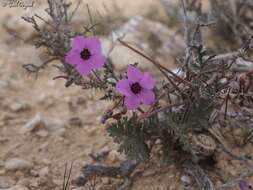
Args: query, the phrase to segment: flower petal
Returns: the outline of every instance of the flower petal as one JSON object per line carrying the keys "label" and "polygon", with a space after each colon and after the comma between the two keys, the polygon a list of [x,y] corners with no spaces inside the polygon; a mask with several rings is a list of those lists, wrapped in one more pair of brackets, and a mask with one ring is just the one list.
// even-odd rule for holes
{"label": "flower petal", "polygon": [[90,38],[85,38],[85,42],[86,48],[88,48],[92,55],[97,54],[101,54],[101,52],[102,50],[100,41],[98,37],[88,37]]}
{"label": "flower petal", "polygon": [[70,64],[72,65],[76,65],[83,64],[83,61],[78,53],[73,50],[69,51],[71,52],[68,52],[65,58],[65,61]]}
{"label": "flower petal", "polygon": [[132,96],[132,93],[130,88],[130,84],[128,80],[127,79],[123,79],[119,81],[118,82],[116,86],[116,90],[122,94],[126,96]]}
{"label": "flower petal", "polygon": [[72,49],[75,50],[79,50],[80,53],[86,45],[86,38],[85,38],[82,36],[76,36],[76,37],[72,39],[71,44]]}
{"label": "flower petal", "polygon": [[152,105],[150,104],[154,103],[155,99],[155,95],[153,91],[152,90],[142,89],[141,93],[138,95],[142,103],[146,105]]}
{"label": "flower petal", "polygon": [[88,61],[90,62],[93,69],[96,69],[101,67],[105,64],[106,60],[104,56],[102,55],[96,54],[98,55],[95,55],[91,56],[90,60]]}
{"label": "flower petal", "polygon": [[124,99],[124,103],[128,110],[132,110],[137,108],[140,104],[140,100],[137,96],[133,96],[127,97],[127,95]]}
{"label": "flower petal", "polygon": [[128,66],[127,75],[129,80],[133,82],[137,82],[142,78],[142,74],[141,71],[140,71],[135,67],[131,65]]}
{"label": "flower petal", "polygon": [[140,79],[140,84],[142,87],[150,90],[154,88],[155,82],[153,78],[149,73],[145,72],[141,80]]}
{"label": "flower petal", "polygon": [[251,188],[251,186],[244,180],[240,180],[239,182],[239,186],[241,190],[250,190]]}
{"label": "flower petal", "polygon": [[86,76],[92,71],[92,67],[90,63],[88,62],[83,62],[82,64],[78,64],[76,68],[79,73],[80,74],[84,76]]}

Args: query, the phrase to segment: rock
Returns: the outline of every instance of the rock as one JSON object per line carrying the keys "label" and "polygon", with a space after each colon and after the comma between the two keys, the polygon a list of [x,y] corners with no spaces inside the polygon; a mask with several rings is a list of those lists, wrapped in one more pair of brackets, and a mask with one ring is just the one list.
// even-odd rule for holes
{"label": "rock", "polygon": [[[128,48],[123,46],[118,42],[116,43],[117,38],[124,36],[123,40],[132,46],[136,47],[150,57],[152,57],[168,68],[173,66],[173,63],[167,60],[173,60],[173,56],[179,56],[183,51],[185,45],[182,37],[177,35],[175,30],[170,29],[166,26],[159,22],[152,21],[144,18],[140,16],[137,16],[132,18],[114,32],[110,34],[111,43],[108,41],[104,40],[103,46],[106,54],[110,54],[111,58],[115,65],[116,69],[120,70],[125,69],[128,64],[132,64],[136,62],[140,63],[140,68],[153,68],[151,63],[144,58],[134,52]],[[110,52],[110,45],[114,44],[114,49]]]}
{"label": "rock", "polygon": [[0,88],[4,89],[4,88],[8,87],[8,82],[6,81],[0,80]]}
{"label": "rock", "polygon": [[66,131],[65,128],[62,128],[58,130],[55,132],[55,136],[56,134],[57,136],[62,138],[63,141],[65,136]]}
{"label": "rock", "polygon": [[40,130],[37,132],[36,133],[37,136],[41,138],[45,138],[49,135],[48,131],[47,131],[43,129],[41,130]]}
{"label": "rock", "polygon": [[69,123],[70,126],[74,126],[81,127],[83,124],[82,120],[78,117],[74,117],[70,118],[68,123]]}
{"label": "rock", "polygon": [[[24,133],[38,131],[39,129],[44,130],[46,129],[48,131],[56,131],[60,129],[64,129],[65,126],[64,125],[63,121],[62,121],[58,119],[44,118],[42,115],[38,114],[37,114],[21,128],[21,133]],[[46,135],[45,133],[41,135]]]}
{"label": "rock", "polygon": [[[0,137],[0,142],[1,144],[9,141],[10,139],[6,137]],[[1,164],[1,160],[0,162]]]}
{"label": "rock", "polygon": [[16,185],[7,189],[4,190],[29,190],[27,187],[19,185]]}
{"label": "rock", "polygon": [[0,169],[0,176],[5,174],[6,173],[5,169]]}
{"label": "rock", "polygon": [[25,170],[26,171],[32,169],[33,165],[32,163],[23,159],[19,158],[13,158],[9,160],[5,163],[5,167],[6,171],[17,171],[17,170],[21,171]]}
{"label": "rock", "polygon": [[181,178],[180,178],[183,183],[190,184],[191,182],[190,177],[187,175],[182,175]]}
{"label": "rock", "polygon": [[10,110],[14,112],[25,111],[31,108],[30,107],[26,102],[16,102],[11,104],[10,103],[9,109],[10,107]]}
{"label": "rock", "polygon": [[154,175],[157,171],[153,170],[149,170],[151,169],[147,170],[149,169],[145,170],[144,171],[142,174],[143,177],[146,177]]}
{"label": "rock", "polygon": [[39,172],[39,176],[42,177],[47,177],[49,174],[49,167],[46,167],[42,168]]}
{"label": "rock", "polygon": [[42,161],[43,164],[47,165],[47,166],[51,164],[51,161],[49,159],[43,158]]}
{"label": "rock", "polygon": [[38,150],[41,151],[47,150],[48,146],[49,146],[49,142],[46,142],[44,143],[38,147]]}
{"label": "rock", "polygon": [[[0,160],[0,167],[3,167],[5,163],[3,162],[5,161]],[[1,141],[0,140],[0,142],[1,142]]]}
{"label": "rock", "polygon": [[3,189],[8,188],[14,185],[15,183],[12,179],[5,177],[0,177],[0,189],[3,188]]}
{"label": "rock", "polygon": [[38,171],[35,170],[31,170],[30,173],[31,176],[35,177],[39,177],[39,175]]}
{"label": "rock", "polygon": [[62,185],[62,180],[57,179],[53,179],[52,181],[54,184],[58,186]]}
{"label": "rock", "polygon": [[119,151],[114,150],[110,151],[110,152],[108,156],[109,161],[112,163],[114,163],[120,160],[120,153],[118,152]]}
{"label": "rock", "polygon": [[46,124],[44,120],[40,114],[38,114],[36,115],[24,125],[21,129],[21,133],[23,133],[32,132],[40,127],[42,127],[46,125]]}
{"label": "rock", "polygon": [[16,185],[18,185],[28,187],[30,186],[31,182],[28,178],[22,178],[24,179],[20,179],[17,183]]}
{"label": "rock", "polygon": [[45,128],[49,131],[53,132],[61,130],[64,130],[65,132],[65,128],[64,121],[63,121],[60,119],[55,119],[47,118],[45,119],[46,123]]}

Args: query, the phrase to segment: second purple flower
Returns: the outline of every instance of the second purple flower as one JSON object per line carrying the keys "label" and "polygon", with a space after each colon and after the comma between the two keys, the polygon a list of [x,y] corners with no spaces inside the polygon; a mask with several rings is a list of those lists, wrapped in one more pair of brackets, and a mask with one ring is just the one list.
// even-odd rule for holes
{"label": "second purple flower", "polygon": [[155,100],[155,95],[153,91],[154,86],[155,82],[151,75],[147,72],[143,73],[140,71],[135,67],[131,65],[128,66],[127,75],[127,79],[123,79],[118,82],[116,86],[117,91],[121,93],[121,94],[125,96],[124,101],[125,106],[130,110],[136,109],[141,103],[145,105],[151,105]]}

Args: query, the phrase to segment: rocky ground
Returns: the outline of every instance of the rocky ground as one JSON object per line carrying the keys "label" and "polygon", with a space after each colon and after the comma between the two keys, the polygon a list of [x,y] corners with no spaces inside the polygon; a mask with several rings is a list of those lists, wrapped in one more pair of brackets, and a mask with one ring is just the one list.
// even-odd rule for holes
{"label": "rocky ground", "polygon": [[[103,153],[108,153],[102,161],[103,164],[114,165],[119,163],[125,158],[117,152],[117,145],[108,137],[104,126],[99,122],[102,114],[111,103],[96,101],[103,95],[93,91],[85,91],[73,86],[65,88],[62,80],[51,80],[59,73],[52,67],[40,73],[37,81],[33,75],[28,76],[21,64],[32,63],[40,64],[46,55],[8,34],[13,29],[18,31],[20,35],[26,38],[32,35],[31,28],[20,19],[21,15],[29,14],[33,12],[42,13],[46,4],[42,1],[36,1],[35,6],[25,11],[21,8],[0,7],[0,21],[2,26],[0,30],[0,136],[0,190],[34,190],[62,189],[65,165],[73,163],[71,179],[75,179],[83,165],[95,162],[91,155],[97,155]],[[152,0],[138,0],[134,1],[116,0],[124,16],[131,17],[130,21],[126,21],[124,25],[116,29],[127,31],[127,40],[136,42],[136,38],[143,45],[142,49],[151,54],[156,55],[158,59],[172,69],[176,67],[172,57],[176,54],[180,54],[180,48],[184,47],[182,38],[176,36],[176,30],[168,28],[160,23],[150,21],[141,17],[132,17],[137,14],[146,16],[151,7],[158,10],[163,15],[160,4],[156,3]],[[179,170],[173,165],[149,164],[138,169],[142,173],[134,180],[132,189],[141,190],[177,190],[185,186],[190,186],[193,180],[183,171]],[[241,171],[247,168],[239,161],[235,161],[223,155],[216,167],[210,169],[212,179],[216,179],[217,185],[238,177]],[[118,70],[123,70],[129,61],[138,61],[142,63],[142,68],[152,69],[145,61],[122,47],[117,47],[111,54]],[[97,180],[98,187],[102,185],[101,189],[113,189],[118,182],[107,179]],[[95,7],[102,12],[104,11],[103,0],[99,1],[86,1],[91,7]],[[105,51],[109,49],[111,43],[108,36],[103,36],[102,40]],[[76,20],[83,18],[79,15],[86,15],[81,11],[85,10],[85,3],[79,11]],[[252,147],[248,146],[243,151],[252,156]],[[72,183],[68,189],[91,189],[88,187],[77,188]],[[136,30],[131,30],[134,24],[138,26]],[[110,9],[114,1],[108,3]],[[167,45],[173,42],[173,48]],[[167,55],[162,58],[161,53]],[[172,38],[165,39],[168,35]],[[124,60],[120,55],[124,54]],[[249,179],[253,182],[253,178]]]}

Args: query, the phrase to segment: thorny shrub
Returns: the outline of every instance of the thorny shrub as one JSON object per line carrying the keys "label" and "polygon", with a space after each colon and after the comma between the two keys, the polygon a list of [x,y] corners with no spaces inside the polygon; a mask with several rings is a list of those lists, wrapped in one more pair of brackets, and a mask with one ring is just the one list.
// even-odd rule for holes
{"label": "thorny shrub", "polygon": [[[202,28],[215,24],[216,20],[209,20],[209,17],[201,17],[201,12],[196,10],[196,19],[188,19],[187,11],[193,11],[194,7],[190,9],[190,5],[182,3],[184,18],[183,24],[186,43],[185,52],[185,57],[177,59],[180,67],[178,73],[173,72],[161,64],[125,42],[123,38],[116,38],[117,42],[130,49],[146,59],[158,69],[163,77],[160,81],[146,71],[142,72],[138,67],[138,63],[129,63],[125,73],[120,73],[114,69],[114,64],[110,58],[103,55],[99,37],[93,35],[98,23],[92,22],[91,14],[88,6],[88,11],[91,22],[89,26],[85,26],[83,30],[76,32],[70,26],[74,13],[69,10],[70,5],[61,0],[48,0],[49,8],[45,10],[50,16],[52,20],[46,20],[38,15],[22,18],[32,24],[37,34],[34,44],[37,48],[47,48],[48,58],[41,66],[30,64],[22,65],[28,72],[38,74],[41,69],[45,69],[52,61],[58,60],[56,67],[62,74],[53,78],[66,80],[65,86],[77,85],[84,89],[96,89],[105,93],[98,101],[111,101],[115,104],[101,117],[101,123],[108,123],[108,132],[115,142],[119,143],[119,151],[134,159],[144,161],[149,159],[152,151],[157,146],[161,147],[161,151],[165,159],[175,158],[188,159],[197,162],[201,156],[199,152],[195,150],[191,140],[194,135],[204,134],[211,136],[229,152],[213,128],[219,129],[228,126],[235,122],[242,122],[249,127],[253,122],[252,111],[253,102],[252,87],[253,71],[247,70],[240,73],[234,72],[233,68],[236,63],[250,60],[250,53],[253,42],[251,36],[244,35],[239,39],[244,40],[239,49],[230,53],[220,54],[214,49],[205,48],[202,38]],[[235,37],[241,23],[231,28]],[[37,22],[38,19],[44,21],[44,25],[40,26]],[[247,23],[249,18],[244,18]],[[213,18],[219,19],[217,15]],[[230,152],[232,156],[238,157]]]}

